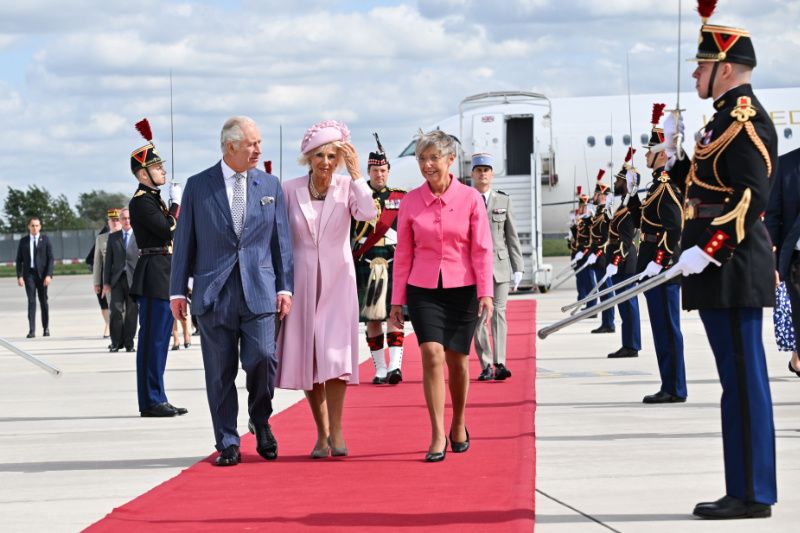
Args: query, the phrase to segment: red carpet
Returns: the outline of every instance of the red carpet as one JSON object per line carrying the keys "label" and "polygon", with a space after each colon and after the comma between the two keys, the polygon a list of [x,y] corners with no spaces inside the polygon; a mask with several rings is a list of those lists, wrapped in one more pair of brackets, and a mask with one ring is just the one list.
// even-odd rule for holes
{"label": "red carpet", "polygon": [[[424,530],[435,527],[437,531],[533,531],[534,514],[535,438],[535,300],[509,302],[508,365],[514,376],[505,382],[474,382],[480,370],[476,357],[471,356],[471,381],[466,420],[471,434],[471,449],[463,454],[448,453],[443,463],[427,464],[422,461],[429,442],[430,430],[421,384],[420,356],[414,335],[407,338],[403,368],[405,381],[396,387],[369,385],[374,373],[371,360],[361,366],[362,386],[349,388],[345,410],[345,434],[351,457],[312,461],[308,456],[315,441],[314,425],[306,402],[299,403],[271,419],[280,447],[279,460],[267,463],[256,454],[253,435],[242,437],[243,464],[221,469],[212,465],[213,455],[168,481],[110,513],[86,531],[227,531],[260,530],[283,531]],[[444,419],[449,424],[449,405]]]}

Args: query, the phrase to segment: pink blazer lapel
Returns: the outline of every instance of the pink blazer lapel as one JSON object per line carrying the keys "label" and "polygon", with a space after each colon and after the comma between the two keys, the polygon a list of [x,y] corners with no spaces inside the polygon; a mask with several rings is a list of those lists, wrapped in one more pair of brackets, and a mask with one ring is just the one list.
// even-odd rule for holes
{"label": "pink blazer lapel", "polygon": [[[337,203],[342,202],[341,196],[346,192],[346,188],[341,185],[340,176],[334,174],[328,192],[324,201],[321,218],[320,230],[320,234],[324,233],[328,222],[333,213]],[[345,205],[347,203],[345,198]]]}
{"label": "pink blazer lapel", "polygon": [[301,186],[295,191],[299,206],[303,214],[314,242],[318,243],[318,237],[316,233],[315,212],[311,203],[312,201],[307,186]]}

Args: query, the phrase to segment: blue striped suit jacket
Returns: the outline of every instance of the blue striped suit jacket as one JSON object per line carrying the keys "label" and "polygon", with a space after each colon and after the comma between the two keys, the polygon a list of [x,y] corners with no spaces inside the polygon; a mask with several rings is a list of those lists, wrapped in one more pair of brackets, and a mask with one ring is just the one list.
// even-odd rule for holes
{"label": "blue striped suit jacket", "polygon": [[201,315],[211,308],[234,267],[240,270],[244,296],[249,310],[255,314],[275,312],[277,291],[293,291],[293,262],[286,206],[278,178],[257,169],[247,171],[247,201],[244,225],[239,239],[235,234],[220,162],[208,169],[188,179],[184,192],[174,240],[170,289],[170,295],[187,295],[188,278],[193,276],[192,314]]}

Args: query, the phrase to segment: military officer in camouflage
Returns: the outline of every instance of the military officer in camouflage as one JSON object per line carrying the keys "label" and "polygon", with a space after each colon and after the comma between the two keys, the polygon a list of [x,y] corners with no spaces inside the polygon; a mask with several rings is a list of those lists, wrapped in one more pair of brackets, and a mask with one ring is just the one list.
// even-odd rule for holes
{"label": "military officer in camouflage", "polygon": [[[769,237],[762,219],[777,158],[777,136],[769,115],[753,93],[749,80],[757,59],[747,30],[707,24],[715,2],[701,1],[699,12],[703,18],[696,60],[699,64],[693,74],[700,99],[713,98],[714,114],[699,135],[688,174],[684,206],[685,222],[681,238],[682,254],[676,266],[685,276],[682,281],[683,308],[698,310],[714,355],[723,391],[721,402],[726,494],[717,501],[699,503],[694,510],[695,516],[714,519],[768,517],[777,498],[774,427],[771,398],[762,337],[762,308],[774,306],[774,261]],[[671,141],[668,130],[680,131],[679,121],[673,119],[676,128],[665,126],[666,143]]]}
{"label": "military officer in camouflage", "polygon": [[506,366],[506,340],[507,336],[506,305],[509,289],[517,290],[523,274],[524,266],[520,243],[515,225],[511,198],[506,193],[491,188],[493,176],[493,159],[490,154],[480,153],[472,156],[472,175],[473,185],[483,196],[487,208],[493,244],[494,313],[491,318],[492,342],[489,341],[488,325],[482,321],[478,324],[474,339],[476,350],[483,370],[478,377],[478,381],[497,380],[501,381],[511,377],[511,372]]}
{"label": "military officer in camouflage", "polygon": [[[386,321],[391,305],[391,292],[394,252],[397,241],[396,226],[400,204],[407,191],[387,187],[390,165],[378,137],[374,133],[378,147],[377,152],[370,152],[368,161],[369,185],[373,191],[373,196],[378,212],[377,219],[370,221],[352,221],[352,238],[361,320],[366,323],[366,337],[376,371],[372,384],[398,384],[403,380],[401,370],[404,336],[403,330]],[[385,342],[389,349],[389,362],[387,366],[384,350],[384,320],[386,324]]]}
{"label": "military officer in camouflage", "polygon": [[176,227],[181,193],[180,185],[171,184],[169,189],[170,207],[165,206],[158,187],[166,183],[166,171],[153,143],[149,124],[145,118],[135,126],[149,143],[131,153],[131,170],[139,182],[139,186],[129,204],[131,223],[138,247],[140,257],[135,268],[129,294],[135,298],[139,308],[139,336],[137,350],[137,383],[139,410],[142,417],[173,417],[189,412],[184,408],[176,407],[169,403],[166,396],[163,378],[173,323],[173,318],[170,308],[169,288],[173,235]]}

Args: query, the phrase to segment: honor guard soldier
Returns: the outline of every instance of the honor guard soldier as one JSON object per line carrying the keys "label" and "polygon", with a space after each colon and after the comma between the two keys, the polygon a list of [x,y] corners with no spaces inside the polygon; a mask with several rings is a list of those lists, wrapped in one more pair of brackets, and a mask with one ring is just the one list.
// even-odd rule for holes
{"label": "honor guard soldier", "polygon": [[139,410],[142,417],[170,417],[188,413],[185,408],[176,407],[169,403],[166,396],[163,378],[174,319],[170,310],[169,285],[173,235],[176,227],[181,192],[179,184],[171,184],[169,193],[171,205],[167,208],[160,196],[159,187],[166,182],[166,169],[152,142],[152,135],[149,122],[145,119],[136,124],[136,128],[149,143],[131,153],[131,170],[139,182],[139,186],[129,204],[131,223],[138,247],[140,257],[134,270],[130,293],[136,300],[139,308],[139,339],[137,349],[137,383]]}
{"label": "honor guard soldier", "polygon": [[772,246],[762,219],[777,158],[777,136],[769,114],[754,95],[750,79],[756,60],[753,44],[747,30],[707,24],[715,2],[701,1],[699,11],[703,18],[694,74],[697,91],[701,99],[713,98],[715,113],[698,136],[688,177],[684,204],[685,222],[681,238],[682,254],[676,266],[684,275],[682,297],[684,309],[698,309],[715,358],[723,391],[721,405],[726,494],[717,501],[700,503],[693,509],[696,516],[715,519],[769,517],[777,496],[773,412],[762,337],[763,307],[773,307],[775,286]]}
{"label": "honor guard soldier", "polygon": [[[575,270],[579,270],[587,259],[586,256],[590,243],[591,210],[589,204],[589,198],[587,194],[581,194],[581,187],[577,187],[578,206],[575,215],[576,219],[574,229],[574,237],[571,250],[572,261]],[[594,278],[593,271],[587,267],[579,272],[575,275],[576,286],[578,294],[578,300],[582,300],[591,292],[594,287]],[[586,308],[596,305],[596,300],[592,300],[586,304]]]}
{"label": "honor guard soldier", "polygon": [[402,380],[401,368],[404,338],[404,331],[387,321],[386,342],[389,348],[389,363],[387,367],[384,351],[384,339],[383,322],[387,320],[391,302],[391,293],[394,252],[397,241],[396,224],[401,201],[407,191],[387,187],[390,166],[377,134],[374,134],[378,147],[377,152],[370,152],[368,161],[369,185],[373,192],[373,196],[378,212],[377,218],[371,221],[353,221],[352,226],[353,253],[355,265],[361,320],[367,324],[366,331],[367,341],[376,370],[373,384],[399,384]]}
{"label": "honor guard soldier", "polygon": [[[667,161],[667,153],[664,149],[664,129],[657,127],[666,104],[654,104],[651,121],[651,134],[647,145],[646,162],[648,168],[652,169],[653,181],[649,187],[644,202],[640,201],[638,195],[631,196],[629,207],[635,222],[640,229],[640,242],[636,272],[642,279],[655,275],[672,265],[680,255],[679,245],[683,219],[681,182],[674,180],[664,167]],[[647,304],[661,381],[659,392],[644,397],[642,402],[650,404],[685,402],[687,395],[683,338],[680,328],[680,288],[679,277],[643,293]],[[671,171],[679,175],[677,165]]]}
{"label": "honor guard soldier", "polygon": [[[615,285],[635,275],[636,269],[637,252],[634,242],[637,226],[628,208],[629,198],[636,195],[639,178],[638,174],[632,166],[632,157],[636,150],[629,148],[622,168],[615,176],[613,195],[621,197],[621,202],[609,223],[608,240],[606,247],[606,254],[608,258],[605,276]],[[618,304],[621,323],[622,347],[615,352],[608,354],[609,358],[637,357],[641,346],[640,320],[638,298],[634,297]]]}
{"label": "honor guard soldier", "polygon": [[[609,193],[609,186],[601,180],[606,172],[601,169],[598,174],[593,201],[597,211],[591,220],[590,233],[590,242],[587,260],[591,266],[595,280],[592,284],[593,288],[603,280],[606,272],[606,262],[605,245],[608,240],[608,233],[610,218],[608,212],[613,198]],[[613,307],[602,311],[601,326],[591,331],[591,333],[615,333],[615,328]],[[611,280],[606,278],[599,290],[611,286]],[[614,294],[608,294],[601,297],[601,302],[609,298]]]}
{"label": "honor guard soldier", "polygon": [[490,344],[488,326],[483,320],[478,324],[474,338],[474,343],[482,368],[478,381],[497,380],[503,381],[511,376],[511,372],[506,367],[506,341],[507,337],[506,304],[511,282],[516,292],[522,279],[524,267],[521,246],[515,226],[512,203],[511,199],[506,193],[491,188],[493,176],[493,158],[490,154],[480,153],[472,155],[472,174],[473,186],[481,193],[487,208],[493,244],[493,273],[494,311],[491,317],[492,340]]}

